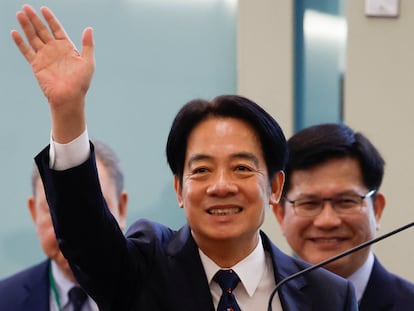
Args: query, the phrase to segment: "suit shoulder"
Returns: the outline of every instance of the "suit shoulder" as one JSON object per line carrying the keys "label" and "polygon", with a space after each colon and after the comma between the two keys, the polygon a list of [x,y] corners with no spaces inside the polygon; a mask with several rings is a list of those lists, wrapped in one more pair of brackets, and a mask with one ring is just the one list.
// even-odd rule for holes
{"label": "suit shoulder", "polygon": [[13,286],[20,285],[23,281],[28,280],[32,280],[36,279],[36,276],[44,275],[48,276],[48,270],[50,265],[49,261],[45,261],[17,272],[14,274],[4,278],[0,280],[0,291],[2,291],[4,287],[8,287]]}
{"label": "suit shoulder", "polygon": [[393,288],[400,296],[408,298],[411,302],[414,302],[414,283],[400,276],[393,273],[389,272],[391,280],[392,280],[389,285],[394,287]]}
{"label": "suit shoulder", "polygon": [[9,306],[13,306],[19,310],[16,306],[20,304],[24,299],[27,299],[27,295],[35,288],[36,293],[40,293],[46,297],[47,300],[48,294],[47,290],[48,286],[48,271],[50,264],[48,260],[20,271],[12,275],[0,280],[0,310],[8,310]]}
{"label": "suit shoulder", "polygon": [[408,293],[414,294],[414,283],[400,276],[389,271],[381,264],[379,260],[375,257],[374,265],[371,274],[369,281],[368,286],[374,285],[378,286],[380,284],[387,284],[395,290],[395,291],[400,292],[402,291]]}
{"label": "suit shoulder", "polygon": [[161,243],[168,242],[175,235],[176,231],[166,226],[156,222],[143,218],[141,218],[134,222],[128,229],[125,236],[129,239],[134,239],[139,240],[144,243],[157,243],[157,242]]}
{"label": "suit shoulder", "polygon": [[392,310],[406,310],[406,307],[414,305],[414,283],[411,282],[387,270],[379,261],[375,256],[374,265],[367,285],[361,300],[361,310],[383,309]]}

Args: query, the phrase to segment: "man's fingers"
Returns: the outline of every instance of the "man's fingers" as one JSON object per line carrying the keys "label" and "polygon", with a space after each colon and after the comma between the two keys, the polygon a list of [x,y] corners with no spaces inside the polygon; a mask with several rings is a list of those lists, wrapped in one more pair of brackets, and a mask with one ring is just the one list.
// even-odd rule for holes
{"label": "man's fingers", "polygon": [[44,44],[40,39],[37,34],[33,27],[33,26],[29,19],[25,13],[26,12],[19,11],[21,12],[17,12],[16,16],[19,23],[26,37],[28,42],[32,48],[36,51],[40,49]]}
{"label": "man's fingers", "polygon": [[[15,30],[11,30],[11,35],[16,45],[22,54],[31,65],[37,54],[43,47],[50,46],[56,49],[57,45],[61,48],[73,51],[75,54],[80,55],[73,43],[67,35],[64,29],[51,10],[46,7],[42,7],[40,10],[49,28],[42,21],[34,9],[28,5],[24,5],[23,10],[18,12],[16,15],[18,21],[27,40],[25,41],[20,33]],[[81,55],[90,64],[94,65],[94,46],[92,28],[86,28],[83,34],[82,41],[82,48]]]}
{"label": "man's fingers", "polygon": [[12,30],[11,33],[12,38],[17,46],[21,53],[30,64],[31,62],[35,56],[35,52],[25,43],[21,35],[16,30]]}
{"label": "man's fingers", "polygon": [[46,7],[42,7],[41,10],[42,14],[49,26],[51,31],[52,31],[54,38],[55,38],[59,40],[64,39],[68,39],[68,37],[64,29],[58,20],[50,9]]}
{"label": "man's fingers", "polygon": [[30,22],[34,32],[39,39],[42,43],[46,43],[50,41],[53,38],[49,30],[45,25],[36,12],[30,5],[23,5],[23,10]]}

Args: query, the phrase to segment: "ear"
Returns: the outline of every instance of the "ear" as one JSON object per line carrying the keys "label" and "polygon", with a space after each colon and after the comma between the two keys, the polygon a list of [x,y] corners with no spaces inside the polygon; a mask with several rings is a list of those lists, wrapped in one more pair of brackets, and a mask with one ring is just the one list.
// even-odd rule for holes
{"label": "ear", "polygon": [[380,220],[386,204],[386,200],[384,195],[381,193],[379,192],[375,194],[375,198],[373,204],[374,215],[376,220],[377,226],[378,230],[380,225]]}
{"label": "ear", "polygon": [[179,178],[175,175],[174,176],[174,188],[176,193],[178,204],[180,208],[183,208],[184,204],[183,203],[182,194],[182,190],[180,184]]}
{"label": "ear", "polygon": [[285,215],[285,209],[284,205],[279,202],[280,203],[276,203],[278,204],[273,205],[273,213],[283,232],[283,222]]}
{"label": "ear", "polygon": [[35,200],[34,196],[31,196],[28,198],[27,205],[28,208],[33,222],[36,223],[37,213],[35,204]]}
{"label": "ear", "polygon": [[118,222],[121,229],[124,230],[126,227],[127,210],[128,204],[128,194],[126,191],[122,191],[119,197],[118,207],[119,217]]}
{"label": "ear", "polygon": [[273,206],[273,207],[279,203],[281,196],[284,184],[285,179],[285,175],[283,171],[279,171],[275,176],[272,181],[271,186],[271,193],[269,201],[269,204]]}

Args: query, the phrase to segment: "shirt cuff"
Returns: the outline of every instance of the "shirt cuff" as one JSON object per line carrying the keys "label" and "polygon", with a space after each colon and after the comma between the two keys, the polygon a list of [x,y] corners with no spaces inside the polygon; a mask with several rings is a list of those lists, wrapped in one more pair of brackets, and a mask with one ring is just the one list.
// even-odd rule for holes
{"label": "shirt cuff", "polygon": [[49,164],[50,168],[56,170],[64,170],[80,165],[88,159],[90,152],[89,135],[86,128],[85,131],[79,136],[70,142],[66,144],[61,144],[54,141],[51,133],[50,137]]}

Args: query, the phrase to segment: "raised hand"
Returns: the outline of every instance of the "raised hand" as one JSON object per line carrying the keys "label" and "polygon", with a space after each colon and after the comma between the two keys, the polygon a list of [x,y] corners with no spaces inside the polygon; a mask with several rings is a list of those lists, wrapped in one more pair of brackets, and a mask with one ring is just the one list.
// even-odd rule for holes
{"label": "raised hand", "polygon": [[46,7],[40,9],[49,29],[43,22],[34,9],[28,5],[24,5],[22,10],[15,14],[27,40],[27,44],[23,39],[22,35],[16,30],[11,30],[11,35],[16,45],[31,66],[34,74],[40,86],[50,105],[54,138],[59,142],[65,143],[76,137],[85,129],[84,111],[85,97],[94,73],[94,47],[91,27],[85,29],[82,38],[82,49],[80,54],[51,10]]}

